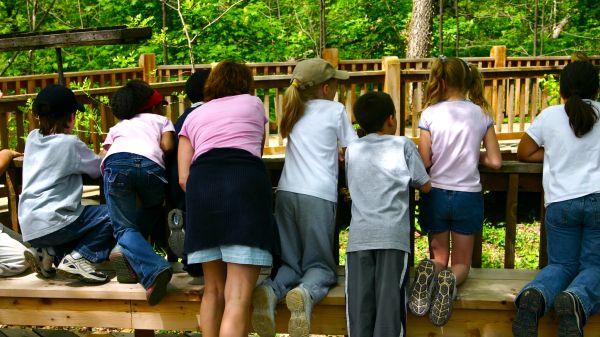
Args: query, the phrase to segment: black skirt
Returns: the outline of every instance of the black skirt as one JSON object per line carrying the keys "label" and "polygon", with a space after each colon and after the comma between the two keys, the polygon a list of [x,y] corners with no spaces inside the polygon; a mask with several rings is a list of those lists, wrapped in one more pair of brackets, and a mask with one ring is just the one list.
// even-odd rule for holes
{"label": "black skirt", "polygon": [[217,148],[200,155],[192,164],[186,187],[186,222],[185,252],[189,253],[222,245],[240,245],[261,248],[275,255],[278,250],[278,239],[272,211],[272,195],[271,184],[267,170],[262,160],[244,150],[231,148]]}

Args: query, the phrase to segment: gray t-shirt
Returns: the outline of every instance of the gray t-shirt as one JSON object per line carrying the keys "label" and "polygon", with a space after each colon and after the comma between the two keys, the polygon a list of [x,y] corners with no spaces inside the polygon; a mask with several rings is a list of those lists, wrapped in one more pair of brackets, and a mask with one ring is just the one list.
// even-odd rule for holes
{"label": "gray t-shirt", "polygon": [[74,135],[58,134],[42,136],[37,128],[28,135],[24,152],[23,171],[23,187],[18,209],[18,216],[24,241],[28,241],[47,235],[65,227],[75,221],[81,214],[83,210],[81,199],[83,190],[82,175],[86,174],[94,178],[99,177],[101,159]]}
{"label": "gray t-shirt", "polygon": [[347,252],[376,249],[395,249],[410,252],[409,191],[409,187],[419,187],[428,182],[429,177],[414,143],[410,139],[401,136],[381,135],[372,133],[350,144],[346,150],[346,171],[349,189],[352,200],[352,217],[349,234]]}

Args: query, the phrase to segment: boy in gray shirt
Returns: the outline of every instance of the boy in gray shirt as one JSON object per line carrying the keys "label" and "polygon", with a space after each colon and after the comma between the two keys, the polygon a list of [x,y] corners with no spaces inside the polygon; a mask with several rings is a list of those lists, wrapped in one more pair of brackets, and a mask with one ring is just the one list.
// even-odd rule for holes
{"label": "boy in gray shirt", "polygon": [[415,187],[426,193],[432,188],[428,175],[414,143],[408,138],[394,135],[397,129],[394,105],[390,95],[380,92],[371,92],[360,97],[355,103],[354,114],[358,122],[367,135],[349,145],[346,150],[346,171],[349,189],[352,200],[352,213],[347,250],[346,269],[346,290],[349,337],[378,336],[406,336],[406,289],[410,250],[409,195],[410,187]]}

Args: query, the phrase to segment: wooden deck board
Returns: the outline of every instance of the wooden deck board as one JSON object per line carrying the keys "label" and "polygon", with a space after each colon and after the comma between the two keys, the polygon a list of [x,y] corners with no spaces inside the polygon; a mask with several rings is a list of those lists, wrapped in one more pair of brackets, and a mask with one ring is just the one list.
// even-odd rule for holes
{"label": "wooden deck board", "polygon": [[[146,303],[144,289],[139,285],[118,284],[115,280],[103,285],[91,286],[67,281],[59,278],[50,281],[38,279],[34,274],[24,276],[0,279],[0,319],[0,324],[35,326],[88,326],[110,328],[131,328],[137,331],[144,330],[199,331],[199,313],[203,280],[176,273],[169,288],[169,293],[162,302],[155,306],[150,306]],[[432,325],[427,318],[408,315],[408,336],[511,336],[511,325],[515,315],[514,298],[520,289],[536,275],[536,270],[478,269],[473,268],[466,283],[459,287],[452,318],[443,329]],[[311,332],[315,334],[347,335],[345,311],[344,276],[340,268],[339,283],[313,311]],[[540,325],[540,336],[556,335],[557,321],[551,312],[544,317]],[[276,325],[279,332],[286,332],[290,313],[282,302],[277,307]],[[586,336],[600,337],[600,315],[593,315],[586,326]],[[6,337],[41,337],[37,336],[10,336]]]}

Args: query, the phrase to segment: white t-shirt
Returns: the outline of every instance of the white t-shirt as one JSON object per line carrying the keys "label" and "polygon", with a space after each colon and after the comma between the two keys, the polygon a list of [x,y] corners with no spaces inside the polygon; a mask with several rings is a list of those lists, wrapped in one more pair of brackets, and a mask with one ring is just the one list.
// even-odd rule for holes
{"label": "white t-shirt", "polygon": [[[546,108],[535,120],[526,132],[538,145],[544,147],[543,178],[544,197],[546,206],[551,203],[572,199],[594,193],[600,193],[600,128],[597,122],[593,129],[580,138],[576,137],[569,124],[568,117],[564,109],[564,105],[557,105]],[[600,114],[600,103],[588,100],[584,101],[592,102],[597,114]]]}
{"label": "white t-shirt", "polygon": [[429,172],[433,187],[449,190],[468,192],[481,192],[480,178],[478,167],[482,141],[488,128],[493,126],[493,120],[477,105],[467,100],[460,101],[443,101],[429,107],[423,111],[419,124],[419,128],[430,132],[431,136],[432,165]]}
{"label": "white t-shirt", "polygon": [[338,153],[338,142],[344,148],[358,137],[348,117],[344,105],[337,102],[320,99],[314,99],[306,102],[304,115],[296,123],[288,137],[285,155],[285,163],[277,190],[309,195],[337,203]]}
{"label": "white t-shirt", "polygon": [[415,145],[409,138],[371,133],[357,140],[348,146],[346,153],[346,173],[350,195],[352,199],[352,216],[349,233],[347,252],[378,249],[395,249],[410,252],[409,186],[419,187],[425,184],[429,179],[423,163]]}

